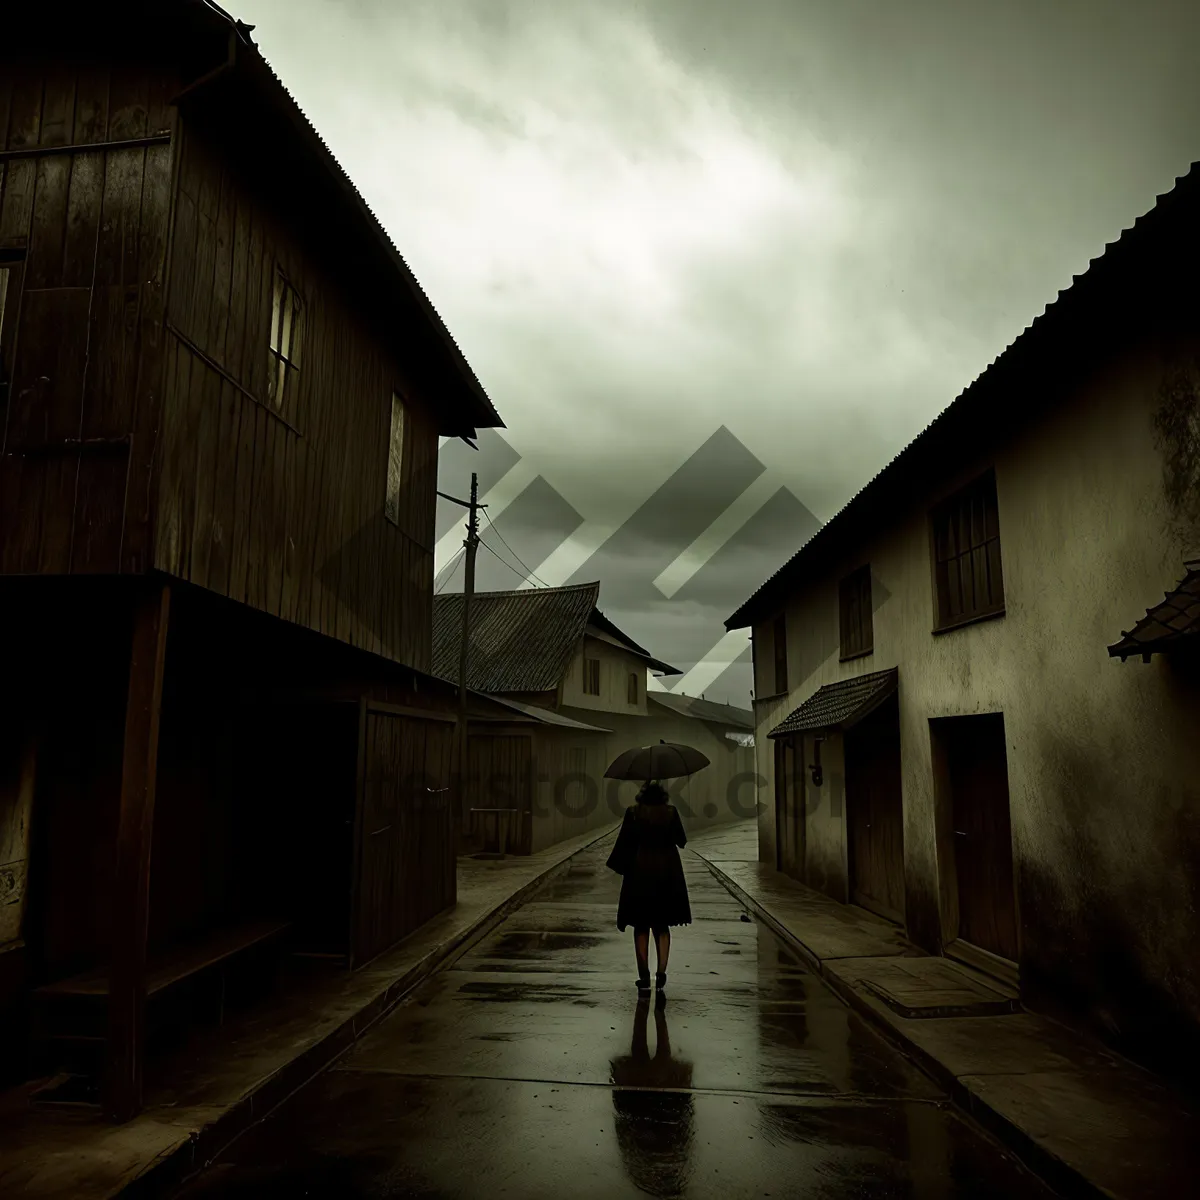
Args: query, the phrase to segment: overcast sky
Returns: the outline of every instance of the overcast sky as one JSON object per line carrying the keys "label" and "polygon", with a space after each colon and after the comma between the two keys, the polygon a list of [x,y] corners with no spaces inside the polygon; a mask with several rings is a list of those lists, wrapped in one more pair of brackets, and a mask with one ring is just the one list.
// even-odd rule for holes
{"label": "overcast sky", "polygon": [[828,518],[975,377],[1075,275],[1200,157],[1200,5],[1182,0],[827,0],[387,0],[225,0],[242,20],[396,241],[504,417],[512,445],[585,519],[620,521],[722,424],[821,521]]}

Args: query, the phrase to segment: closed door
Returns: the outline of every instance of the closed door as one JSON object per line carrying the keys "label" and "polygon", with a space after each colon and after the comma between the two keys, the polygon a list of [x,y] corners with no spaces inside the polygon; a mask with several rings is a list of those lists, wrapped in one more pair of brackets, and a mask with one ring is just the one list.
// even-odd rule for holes
{"label": "closed door", "polygon": [[[527,735],[472,735],[468,745],[469,762],[467,803],[469,808],[517,809],[517,817],[511,818],[508,851],[526,855],[532,851],[532,739]],[[472,828],[468,812],[466,828]]]}
{"label": "closed door", "polygon": [[456,852],[451,784],[454,722],[432,717],[426,719],[384,704],[366,703],[361,706],[359,788],[357,827],[357,869],[352,922],[353,963],[357,966],[375,957],[455,901]]}
{"label": "closed door", "polygon": [[958,936],[973,945],[1014,962],[1019,958],[1006,752],[1003,719],[1001,713],[946,721],[944,725],[951,796],[959,920]]}
{"label": "closed door", "polygon": [[848,817],[850,888],[852,901],[888,919],[904,922],[903,820],[898,710],[894,700],[846,732],[844,743],[847,813]]}

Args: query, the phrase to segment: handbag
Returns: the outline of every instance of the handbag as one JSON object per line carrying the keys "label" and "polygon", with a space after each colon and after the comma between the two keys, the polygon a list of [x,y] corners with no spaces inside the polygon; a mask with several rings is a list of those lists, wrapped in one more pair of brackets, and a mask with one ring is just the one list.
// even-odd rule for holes
{"label": "handbag", "polygon": [[630,827],[629,809],[627,813],[613,848],[605,865],[619,875],[623,876],[631,869],[636,849]]}

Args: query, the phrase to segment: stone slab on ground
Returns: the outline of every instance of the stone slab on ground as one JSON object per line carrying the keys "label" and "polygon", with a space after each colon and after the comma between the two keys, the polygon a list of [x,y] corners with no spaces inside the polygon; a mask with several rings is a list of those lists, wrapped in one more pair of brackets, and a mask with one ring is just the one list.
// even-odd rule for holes
{"label": "stone slab on ground", "polygon": [[530,855],[496,860],[459,859],[458,902],[385,955],[355,972],[329,972],[302,989],[272,999],[196,1038],[147,1075],[147,1104],[140,1115],[124,1125],[108,1125],[95,1110],[72,1111],[34,1106],[30,1098],[36,1083],[0,1094],[0,1195],[28,1200],[70,1196],[74,1200],[98,1200],[116,1195],[152,1194],[208,1162],[218,1150],[336,1058],[428,975],[485,935],[536,888],[568,866],[574,854],[615,831],[615,823]]}
{"label": "stone slab on ground", "polygon": [[[928,955],[907,943],[899,931],[852,905],[842,905],[791,880],[749,855],[747,844],[756,827],[753,821],[710,846],[700,836],[690,845],[740,901],[783,935],[842,997],[903,1048],[982,1123],[1007,1142],[1063,1194],[1107,1197],[1113,1200],[1165,1200],[1191,1193],[1200,1174],[1200,1114],[1186,1097],[1145,1070],[1115,1054],[1092,1039],[1053,1020],[1025,1011],[966,1016],[920,1016],[951,1000],[1013,995],[1005,984],[946,959]],[[885,1001],[884,993],[912,1013],[907,1017]],[[738,858],[720,858],[732,846],[741,848]],[[875,942],[887,946],[883,953],[869,949]]]}

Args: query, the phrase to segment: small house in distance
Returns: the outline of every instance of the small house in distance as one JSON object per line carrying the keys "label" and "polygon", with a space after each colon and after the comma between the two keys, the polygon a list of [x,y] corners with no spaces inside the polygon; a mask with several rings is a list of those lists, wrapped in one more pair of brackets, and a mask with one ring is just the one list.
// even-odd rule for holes
{"label": "small house in distance", "polygon": [[[477,593],[472,599],[468,683],[470,688],[512,708],[513,722],[471,722],[468,809],[511,809],[512,849],[528,854],[569,836],[616,821],[635,794],[637,785],[603,779],[605,767],[625,749],[662,740],[691,744],[707,755],[712,765],[688,780],[671,782],[672,795],[689,829],[755,813],[751,712],[648,689],[649,678],[680,674],[616,627],[598,608],[599,582],[571,586]],[[462,595],[435,595],[433,674],[457,681],[461,646]],[[479,838],[482,813],[463,813],[464,829]]]}

